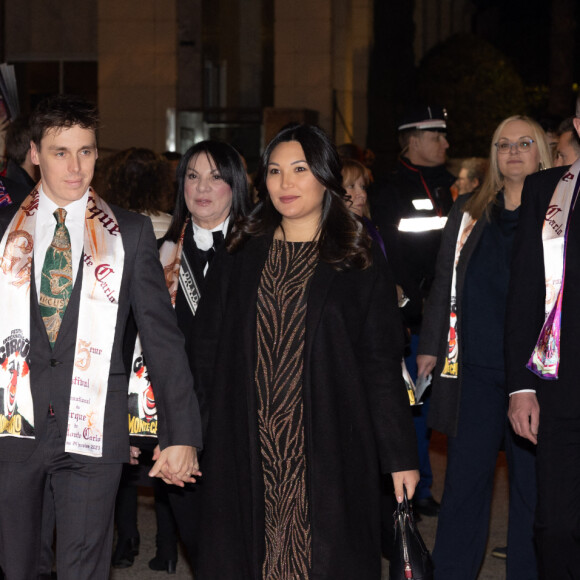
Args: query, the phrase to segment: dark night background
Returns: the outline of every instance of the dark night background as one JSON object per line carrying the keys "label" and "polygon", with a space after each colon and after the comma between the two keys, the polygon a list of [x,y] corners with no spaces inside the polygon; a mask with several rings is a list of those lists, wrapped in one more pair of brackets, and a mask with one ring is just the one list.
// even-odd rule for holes
{"label": "dark night background", "polygon": [[499,121],[512,114],[528,114],[536,119],[557,122],[574,113],[580,78],[580,44],[577,24],[580,11],[580,2],[573,0],[472,0],[471,34],[453,37],[432,48],[416,67],[413,43],[414,33],[413,15],[414,2],[393,3],[380,0],[375,0],[374,42],[369,79],[369,120],[368,145],[377,155],[376,168],[390,168],[399,150],[395,139],[397,122],[404,110],[414,103],[437,103],[446,107],[449,115],[450,157],[487,155],[490,135]]}
{"label": "dark night background", "polygon": [[[500,120],[514,114],[527,114],[540,121],[552,121],[553,125],[573,113],[580,80],[580,31],[577,24],[580,17],[580,0],[374,0],[374,43],[371,49],[367,94],[368,116],[367,142],[357,144],[372,149],[376,156],[374,171],[378,173],[389,171],[394,165],[399,149],[397,141],[397,121],[413,103],[438,104],[446,107],[448,114],[449,157],[487,156],[489,149],[489,138]],[[78,93],[92,100],[98,100],[98,60],[68,59],[37,62],[33,59],[15,62],[22,112],[27,113],[43,95],[61,90]],[[263,109],[274,106],[274,0],[261,0],[262,20],[254,25],[261,36],[262,56],[260,75],[261,93],[253,107],[251,120],[243,123],[252,123],[252,146],[244,149],[252,166],[258,160]],[[220,5],[226,6],[227,1],[206,0],[201,22],[204,58],[210,58],[214,52],[219,55],[223,43],[232,52],[220,24]],[[425,54],[415,55],[415,36],[426,32],[433,38],[446,38]],[[0,0],[0,62],[5,61],[4,20],[6,0]],[[449,17],[455,25],[447,30],[462,30],[463,34],[447,38],[444,24],[435,20]],[[192,86],[182,79],[192,74],[190,69],[182,69],[179,74],[180,97]],[[235,64],[230,69],[233,81],[228,86],[229,92],[237,90],[235,75],[240,74]],[[423,33],[415,28],[416,10],[422,14]],[[204,116],[208,120],[217,105],[204,106]],[[232,98],[227,114],[235,108],[236,99]],[[190,109],[193,105],[180,103],[177,108]],[[333,122],[335,126],[341,122],[335,112]],[[219,137],[232,139],[230,132]]]}

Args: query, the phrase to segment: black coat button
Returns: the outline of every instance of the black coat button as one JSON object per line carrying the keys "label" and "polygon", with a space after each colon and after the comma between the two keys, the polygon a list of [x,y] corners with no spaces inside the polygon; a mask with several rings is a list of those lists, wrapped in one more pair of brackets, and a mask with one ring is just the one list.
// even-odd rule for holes
{"label": "black coat button", "polygon": [[57,365],[61,364],[61,362],[55,359],[50,359],[50,363],[51,367],[56,367]]}

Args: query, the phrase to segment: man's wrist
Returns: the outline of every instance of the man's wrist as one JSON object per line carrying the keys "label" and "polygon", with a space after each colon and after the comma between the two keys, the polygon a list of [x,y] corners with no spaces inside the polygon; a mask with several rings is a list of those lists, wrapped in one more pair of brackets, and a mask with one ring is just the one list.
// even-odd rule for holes
{"label": "man's wrist", "polygon": [[510,397],[515,394],[522,393],[536,393],[535,389],[522,389],[520,390],[514,391],[510,393],[509,394]]}

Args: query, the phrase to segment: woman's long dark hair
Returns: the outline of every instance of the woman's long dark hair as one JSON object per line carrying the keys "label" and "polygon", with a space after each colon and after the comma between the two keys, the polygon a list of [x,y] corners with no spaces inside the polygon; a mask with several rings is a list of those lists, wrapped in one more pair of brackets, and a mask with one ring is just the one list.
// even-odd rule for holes
{"label": "woman's long dark hair", "polygon": [[300,144],[304,152],[306,161],[315,178],[325,187],[322,211],[318,233],[318,247],[320,259],[339,269],[357,268],[364,269],[372,263],[370,247],[370,239],[363,225],[345,206],[344,199],[346,192],[342,186],[341,163],[337,151],[324,131],[314,126],[304,124],[288,126],[280,131],[268,145],[263,153],[256,177],[256,184],[260,201],[252,213],[242,220],[228,241],[226,246],[229,252],[235,252],[250,236],[271,235],[277,227],[281,225],[282,217],[272,203],[267,189],[266,182],[270,157],[274,149],[281,143],[294,141]]}
{"label": "woman's long dark hair", "polygon": [[176,203],[171,223],[164,239],[177,242],[181,234],[185,221],[190,214],[185,201],[185,183],[187,170],[190,160],[199,153],[207,155],[210,163],[216,167],[221,177],[230,187],[232,191],[232,204],[230,212],[230,227],[234,230],[239,222],[248,212],[250,207],[247,178],[245,170],[240,156],[234,148],[227,144],[222,142],[207,140],[198,143],[189,148],[180,161],[177,171],[177,179],[178,187]]}

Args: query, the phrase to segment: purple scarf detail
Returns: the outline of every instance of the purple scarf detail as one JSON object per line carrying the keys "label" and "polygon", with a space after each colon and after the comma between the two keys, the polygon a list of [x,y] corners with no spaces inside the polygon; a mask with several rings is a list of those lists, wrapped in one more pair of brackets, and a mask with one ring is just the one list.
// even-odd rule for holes
{"label": "purple scarf detail", "polygon": [[5,188],[2,182],[0,180],[0,207],[5,207],[10,205],[13,203],[11,198]]}
{"label": "purple scarf detail", "polygon": [[371,237],[380,247],[386,259],[387,256],[383,240],[380,234],[372,222],[367,218],[363,216],[361,219],[366,227],[368,232]]}
{"label": "purple scarf detail", "polygon": [[533,352],[526,366],[532,372],[540,378],[546,380],[557,380],[560,360],[560,342],[562,307],[566,267],[566,259],[569,227],[580,186],[580,179],[577,178],[570,204],[564,236],[564,243],[562,281],[557,300],[555,304],[545,321]]}

